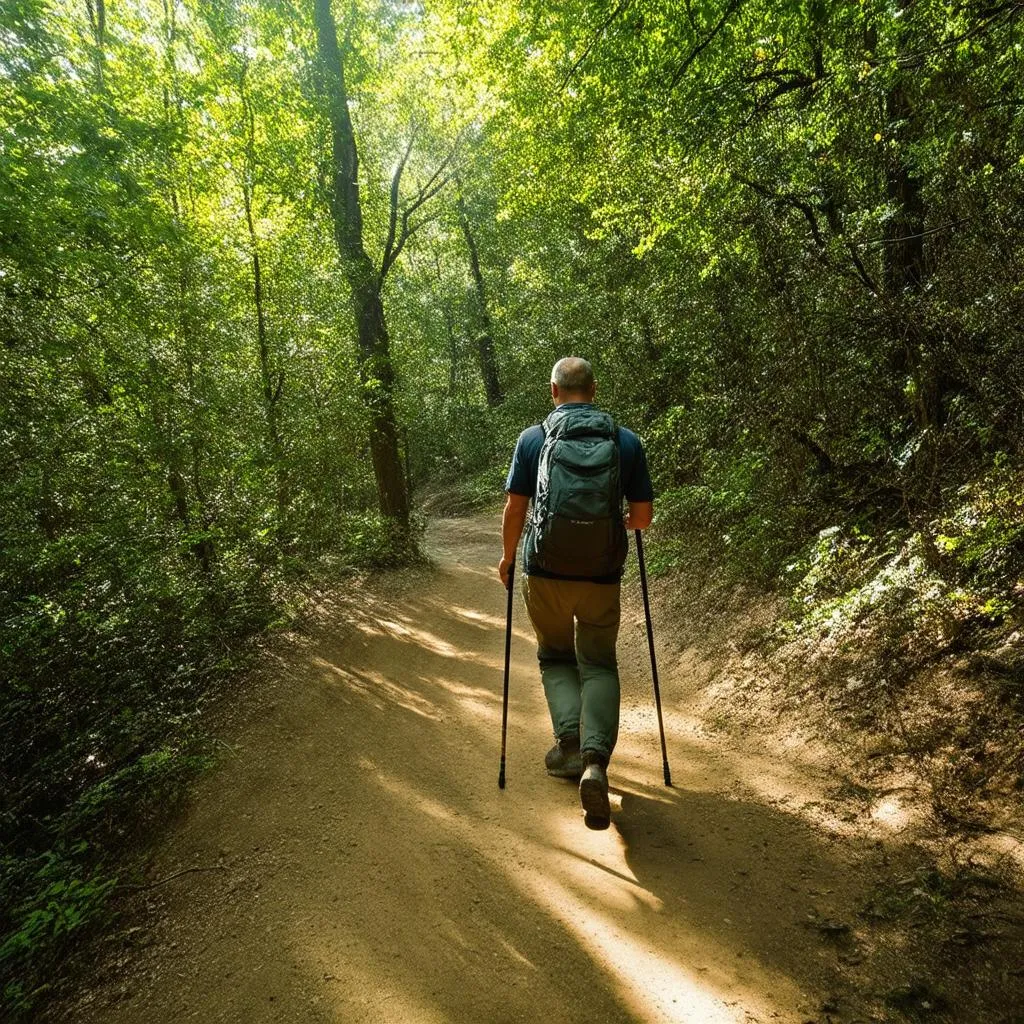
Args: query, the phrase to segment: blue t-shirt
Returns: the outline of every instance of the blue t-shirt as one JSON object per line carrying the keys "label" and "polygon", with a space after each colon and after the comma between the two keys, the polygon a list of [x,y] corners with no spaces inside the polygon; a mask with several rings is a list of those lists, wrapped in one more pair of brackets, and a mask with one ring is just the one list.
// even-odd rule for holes
{"label": "blue t-shirt", "polygon": [[[644,502],[653,501],[654,493],[644,450],[640,439],[632,430],[618,426],[620,455],[620,478],[625,499],[630,502]],[[518,439],[505,485],[505,492],[535,498],[540,453],[544,440],[544,431],[542,425],[534,425],[523,431]],[[590,407],[591,403],[563,403],[556,411],[572,407]],[[614,578],[596,580],[601,583],[619,579],[617,574]],[[540,571],[539,575],[554,576]]]}

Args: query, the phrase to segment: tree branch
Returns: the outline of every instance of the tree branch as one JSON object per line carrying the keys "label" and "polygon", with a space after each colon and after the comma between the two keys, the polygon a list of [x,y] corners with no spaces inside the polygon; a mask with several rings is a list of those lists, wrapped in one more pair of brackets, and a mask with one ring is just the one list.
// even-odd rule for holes
{"label": "tree branch", "polygon": [[[413,131],[403,154],[392,177],[390,185],[389,227],[382,260],[382,268],[389,268],[393,261],[393,255],[396,238],[399,204],[399,194],[401,177],[415,142],[417,132]],[[382,269],[382,278],[386,271]]]}
{"label": "tree branch", "polygon": [[228,869],[225,864],[217,864],[206,866],[196,866],[183,869],[151,882],[140,884],[121,884],[118,888],[125,891],[134,892],[146,891],[163,885],[173,880],[188,874],[201,872],[224,871]]}
{"label": "tree branch", "polygon": [[418,190],[413,198],[401,210],[399,199],[399,180],[411,147],[411,143],[392,180],[391,193],[391,204],[388,240],[378,277],[378,288],[382,287],[385,278],[403,250],[410,237],[433,217],[423,218],[413,226],[410,219],[421,207],[440,192],[452,178],[451,174],[444,173],[454,157],[454,148],[440,163],[428,179]]}
{"label": "tree branch", "polygon": [[563,77],[559,85],[559,91],[563,90],[574,76],[591,52],[598,41],[614,20],[622,14],[629,6],[632,0],[621,0],[618,4],[601,24],[585,47],[583,52]]}
{"label": "tree branch", "polygon": [[868,273],[856,250],[856,246],[848,240],[847,247],[858,276],[867,289],[876,297],[880,295],[880,290],[877,285]]}
{"label": "tree branch", "polygon": [[790,207],[799,211],[806,219],[810,228],[812,236],[818,248],[822,251],[827,247],[820,230],[814,210],[810,203],[796,195],[777,192],[760,183],[738,174],[733,173],[734,179],[745,185],[763,197]]}
{"label": "tree branch", "polygon": [[752,76],[748,76],[743,80],[750,84],[765,82],[775,82],[775,88],[762,98],[755,101],[753,114],[765,113],[775,100],[789,93],[812,88],[816,85],[833,77],[832,73],[817,75],[811,75],[795,69],[781,68],[766,70]]}
{"label": "tree branch", "polygon": [[981,21],[972,28],[961,34],[947,39],[933,48],[891,58],[898,66],[906,68],[922,66],[926,57],[952,49],[964,42],[985,34],[1003,21],[1011,22],[1024,11],[1024,2],[1020,0],[1011,1],[988,9],[980,13]]}
{"label": "tree branch", "polygon": [[698,43],[685,59],[673,75],[668,86],[668,91],[672,91],[694,62],[707,47],[713,42],[724,26],[731,15],[737,11],[742,4],[744,0],[731,0],[714,27],[705,39]]}

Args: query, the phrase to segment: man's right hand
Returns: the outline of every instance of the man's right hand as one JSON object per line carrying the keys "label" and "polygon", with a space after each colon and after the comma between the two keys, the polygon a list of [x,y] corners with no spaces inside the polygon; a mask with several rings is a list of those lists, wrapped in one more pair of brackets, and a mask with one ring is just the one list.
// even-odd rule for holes
{"label": "man's right hand", "polygon": [[650,526],[653,518],[653,502],[628,502],[628,511],[624,519],[624,525],[627,531],[646,529]]}

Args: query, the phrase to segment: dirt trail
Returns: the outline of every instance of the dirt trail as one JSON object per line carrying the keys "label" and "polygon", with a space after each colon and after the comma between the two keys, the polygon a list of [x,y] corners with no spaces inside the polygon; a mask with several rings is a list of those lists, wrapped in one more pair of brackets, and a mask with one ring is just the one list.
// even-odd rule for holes
{"label": "dirt trail", "polygon": [[665,653],[663,689],[675,788],[663,787],[640,608],[627,606],[622,628],[623,721],[620,745],[611,770],[614,820],[605,833],[584,829],[573,784],[547,778],[541,766],[550,731],[524,611],[516,601],[507,790],[497,790],[505,597],[493,574],[499,525],[480,519],[436,521],[427,544],[436,567],[409,584],[390,579],[372,599],[338,598],[264,686],[222,766],[203,781],[182,824],[163,843],[150,873],[157,885],[127,936],[125,961],[68,1013],[76,1021],[108,1024],[314,1022],[686,1021],[710,1024],[869,1020],[858,966],[866,953],[850,926],[867,895],[878,845],[843,831],[842,822],[811,824],[789,808],[816,802],[830,781],[789,750],[770,757],[754,745],[722,749],[686,713],[691,677]]}

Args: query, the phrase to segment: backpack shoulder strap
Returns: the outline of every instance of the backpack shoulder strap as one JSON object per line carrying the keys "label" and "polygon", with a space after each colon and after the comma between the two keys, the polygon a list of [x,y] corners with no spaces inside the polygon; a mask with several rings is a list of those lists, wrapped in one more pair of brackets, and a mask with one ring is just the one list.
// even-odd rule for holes
{"label": "backpack shoulder strap", "polygon": [[607,426],[609,433],[609,438],[614,441],[616,447],[621,447],[621,440],[619,431],[619,427],[615,419],[608,413],[602,413],[606,420]]}

